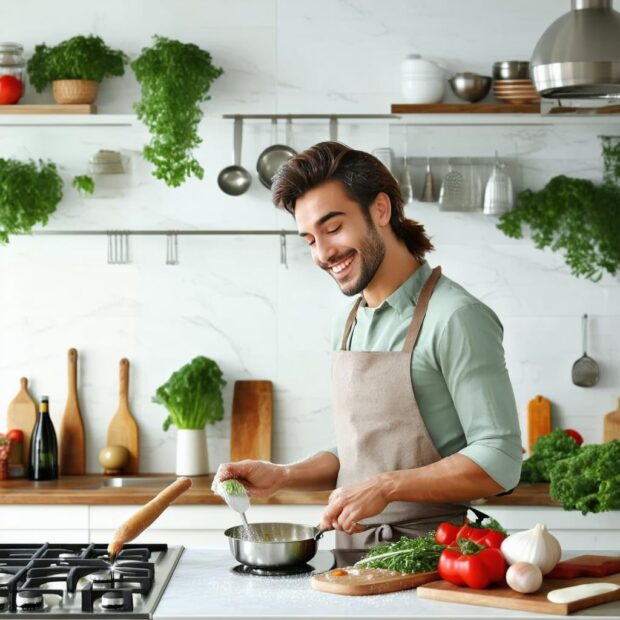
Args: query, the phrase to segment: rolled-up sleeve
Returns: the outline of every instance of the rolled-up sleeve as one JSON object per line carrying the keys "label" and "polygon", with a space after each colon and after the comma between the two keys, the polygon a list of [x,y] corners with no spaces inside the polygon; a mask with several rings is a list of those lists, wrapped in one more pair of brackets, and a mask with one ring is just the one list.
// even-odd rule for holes
{"label": "rolled-up sleeve", "polygon": [[506,490],[514,488],[519,480],[522,460],[521,451],[521,437],[514,395],[506,367],[502,341],[503,329],[498,317],[483,303],[472,303],[457,309],[450,317],[438,341],[438,357],[443,374],[464,432],[467,445],[458,452],[476,463],[492,478]]}

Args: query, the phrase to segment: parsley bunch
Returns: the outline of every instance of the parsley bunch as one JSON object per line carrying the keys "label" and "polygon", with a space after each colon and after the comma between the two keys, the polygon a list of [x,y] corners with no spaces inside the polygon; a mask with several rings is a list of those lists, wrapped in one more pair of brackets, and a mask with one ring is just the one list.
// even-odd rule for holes
{"label": "parsley bunch", "polygon": [[562,429],[556,428],[551,433],[539,437],[532,447],[533,454],[523,462],[521,473],[521,482],[535,483],[549,482],[552,468],[562,459],[564,459],[577,453],[580,449],[576,441]]}
{"label": "parsley bunch", "polygon": [[41,161],[37,162],[31,161],[23,162],[12,159],[0,159],[0,243],[8,243],[10,234],[30,233],[34,224],[46,224],[50,215],[55,211],[63,195],[63,183],[54,163]]}
{"label": "parsley bunch", "polygon": [[214,80],[223,74],[223,70],[213,65],[211,55],[194,44],[184,43],[156,35],[152,47],[142,49],[140,56],[130,64],[141,87],[141,100],[134,105],[138,118],[145,123],[151,134],[151,141],[144,149],[144,158],[155,166],[154,176],[173,188],[179,186],[192,175],[201,180],[205,172],[193,155],[193,151],[202,141],[197,132],[198,125],[203,115],[199,104],[210,98],[207,94]]}
{"label": "parsley bunch", "polygon": [[414,538],[403,537],[398,541],[380,545],[368,551],[364,558],[355,565],[367,568],[377,568],[396,571],[403,573],[410,573],[429,572],[437,570],[440,555],[445,546],[435,542],[435,532],[431,532],[427,535]]}
{"label": "parsley bunch", "polygon": [[99,36],[76,36],[52,47],[48,47],[45,43],[36,46],[34,54],[27,63],[27,69],[30,81],[38,92],[42,92],[52,81],[72,79],[90,80],[100,83],[105,77],[114,76],[122,76],[124,72],[124,66],[128,60],[127,56],[122,51],[109,48]]}

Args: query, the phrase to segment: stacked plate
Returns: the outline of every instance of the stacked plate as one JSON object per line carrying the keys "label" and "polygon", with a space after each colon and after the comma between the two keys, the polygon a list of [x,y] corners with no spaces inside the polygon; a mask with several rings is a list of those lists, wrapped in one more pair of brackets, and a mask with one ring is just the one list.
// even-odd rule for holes
{"label": "stacked plate", "polygon": [[499,100],[514,104],[523,104],[537,101],[541,98],[530,79],[497,79],[493,85],[493,94]]}

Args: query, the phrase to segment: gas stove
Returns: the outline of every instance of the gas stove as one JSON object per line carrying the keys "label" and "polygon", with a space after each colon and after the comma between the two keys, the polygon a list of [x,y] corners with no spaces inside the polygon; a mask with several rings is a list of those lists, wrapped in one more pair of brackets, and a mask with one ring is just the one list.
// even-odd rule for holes
{"label": "gas stove", "polygon": [[184,547],[169,547],[163,544],[139,545],[125,545],[111,565],[105,545],[47,544],[37,545],[18,544],[12,545],[0,544],[0,620],[11,618],[109,618],[115,614],[127,618],[150,619],[182,553]]}

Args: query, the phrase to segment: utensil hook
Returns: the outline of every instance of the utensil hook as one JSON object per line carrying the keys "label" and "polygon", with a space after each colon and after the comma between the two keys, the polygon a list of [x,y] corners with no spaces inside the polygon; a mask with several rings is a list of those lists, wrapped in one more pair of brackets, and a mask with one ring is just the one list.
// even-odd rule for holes
{"label": "utensil hook", "polygon": [[283,231],[280,235],[280,264],[284,266],[288,270],[287,257],[287,244],[286,235]]}
{"label": "utensil hook", "polygon": [[335,116],[331,116],[329,120],[329,133],[330,141],[334,142],[338,142],[338,118]]}
{"label": "utensil hook", "polygon": [[588,314],[584,313],[582,317],[582,341],[583,355],[587,357],[588,334]]}
{"label": "utensil hook", "polygon": [[234,134],[233,155],[233,159],[234,165],[239,166],[241,165],[242,139],[242,125],[243,121],[241,117],[237,116],[234,120]]}
{"label": "utensil hook", "polygon": [[179,261],[178,260],[178,237],[176,233],[170,232],[166,234],[166,265],[177,265]]}

